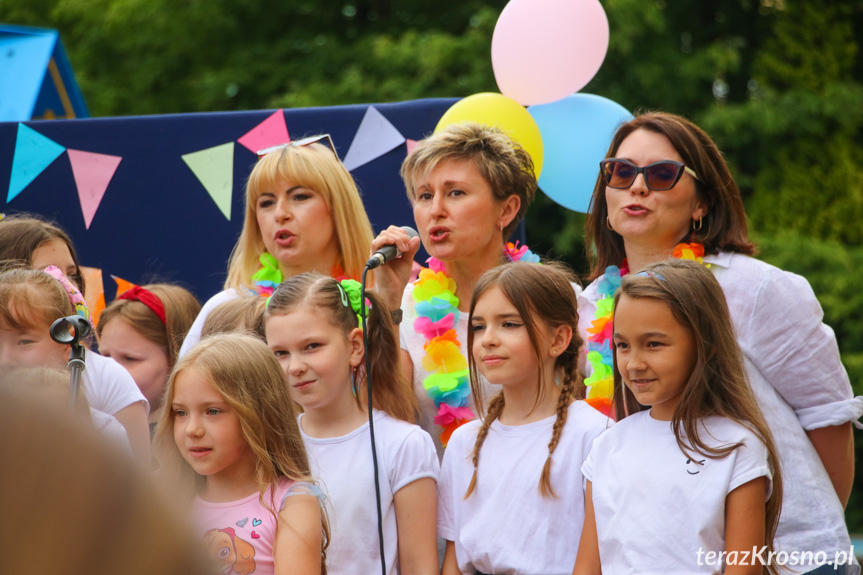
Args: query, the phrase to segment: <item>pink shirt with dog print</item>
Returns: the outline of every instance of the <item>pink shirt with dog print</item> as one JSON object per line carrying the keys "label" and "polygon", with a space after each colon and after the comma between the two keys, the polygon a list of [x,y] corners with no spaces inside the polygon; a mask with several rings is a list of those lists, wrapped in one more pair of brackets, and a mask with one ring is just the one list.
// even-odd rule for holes
{"label": "pink shirt with dog print", "polygon": [[273,547],[277,528],[277,514],[282,508],[287,497],[298,494],[322,496],[320,491],[314,484],[284,480],[274,488],[270,487],[264,494],[264,500],[273,512],[261,503],[259,492],[240,500],[222,503],[214,503],[195,498],[192,508],[195,524],[200,531],[207,556],[215,567],[212,572],[222,575],[274,575]]}

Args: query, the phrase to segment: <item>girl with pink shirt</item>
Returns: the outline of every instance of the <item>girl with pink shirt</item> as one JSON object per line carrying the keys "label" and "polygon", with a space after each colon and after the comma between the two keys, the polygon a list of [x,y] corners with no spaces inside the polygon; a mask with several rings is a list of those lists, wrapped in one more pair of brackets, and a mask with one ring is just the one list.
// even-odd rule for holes
{"label": "girl with pink shirt", "polygon": [[309,465],[293,407],[279,363],[263,342],[249,335],[229,334],[211,336],[194,347],[177,363],[171,375],[155,439],[165,483],[189,503],[207,553],[219,573],[316,575],[326,572],[327,522],[322,510],[319,491],[309,477]]}

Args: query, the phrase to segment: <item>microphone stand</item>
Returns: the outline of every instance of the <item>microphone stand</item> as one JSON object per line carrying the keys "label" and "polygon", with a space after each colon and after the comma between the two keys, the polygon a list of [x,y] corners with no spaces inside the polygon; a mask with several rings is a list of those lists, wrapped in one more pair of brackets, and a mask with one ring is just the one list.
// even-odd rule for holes
{"label": "microphone stand", "polygon": [[50,336],[57,343],[70,345],[70,355],[68,365],[70,372],[70,392],[69,401],[70,409],[74,410],[79,392],[82,373],[85,368],[85,347],[79,342],[88,336],[90,329],[90,324],[88,320],[77,315],[57,319],[50,328]]}

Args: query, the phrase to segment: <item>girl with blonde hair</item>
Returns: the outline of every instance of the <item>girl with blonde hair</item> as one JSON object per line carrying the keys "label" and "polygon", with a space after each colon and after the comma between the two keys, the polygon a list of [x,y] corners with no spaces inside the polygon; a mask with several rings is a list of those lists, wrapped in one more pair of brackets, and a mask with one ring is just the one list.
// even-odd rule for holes
{"label": "girl with blonde hair", "polygon": [[266,345],[258,339],[244,334],[225,334],[208,337],[177,362],[170,378],[155,440],[161,466],[160,477],[169,490],[191,505],[195,521],[213,564],[221,572],[268,574],[326,574],[327,520],[321,509],[320,492],[310,479],[309,464],[282,371]]}

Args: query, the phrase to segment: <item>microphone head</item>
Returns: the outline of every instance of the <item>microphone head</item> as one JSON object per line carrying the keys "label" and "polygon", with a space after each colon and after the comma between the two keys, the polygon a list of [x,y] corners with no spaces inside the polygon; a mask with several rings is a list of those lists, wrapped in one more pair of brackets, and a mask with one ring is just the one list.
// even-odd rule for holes
{"label": "microphone head", "polygon": [[414,238],[419,236],[418,232],[412,228],[408,226],[401,226],[402,231],[403,230],[408,234],[410,238]]}

